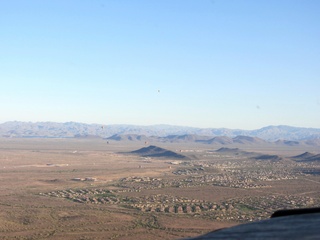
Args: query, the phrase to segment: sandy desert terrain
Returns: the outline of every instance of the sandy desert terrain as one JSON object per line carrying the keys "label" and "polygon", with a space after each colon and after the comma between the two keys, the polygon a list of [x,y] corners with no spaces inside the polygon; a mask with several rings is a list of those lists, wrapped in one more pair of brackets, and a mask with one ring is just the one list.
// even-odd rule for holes
{"label": "sandy desert terrain", "polygon": [[[146,147],[145,143],[107,142],[101,139],[18,139],[2,138],[0,142],[0,239],[178,239],[200,235],[213,230],[252,221],[268,218],[273,211],[278,209],[319,206],[320,187],[319,162],[308,163],[293,161],[290,157],[307,151],[316,153],[316,148],[289,147],[285,148],[245,147],[235,152],[229,147],[223,152],[217,152],[218,148],[214,146],[195,144],[163,144],[159,146],[174,152],[185,155],[185,159],[170,159],[170,157],[147,157],[125,153]],[[267,155],[277,155],[279,159],[262,160],[257,157],[257,153]],[[305,172],[313,170],[312,175]]]}

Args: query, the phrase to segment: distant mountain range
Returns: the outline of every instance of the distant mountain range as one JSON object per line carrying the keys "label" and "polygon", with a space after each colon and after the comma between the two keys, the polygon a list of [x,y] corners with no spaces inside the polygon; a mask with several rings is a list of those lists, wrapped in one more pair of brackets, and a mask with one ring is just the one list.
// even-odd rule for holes
{"label": "distant mountain range", "polygon": [[270,126],[255,130],[246,130],[219,128],[200,128],[165,125],[139,126],[135,125],[112,125],[88,124],[73,122],[60,123],[52,122],[26,122],[13,121],[0,124],[0,137],[18,137],[31,138],[35,137],[54,138],[95,138],[93,137],[108,138],[109,140],[148,141],[156,139],[158,141],[185,142],[201,142],[209,144],[229,144],[233,143],[246,144],[250,144],[259,142],[270,141],[280,144],[291,145],[296,145],[301,143],[311,145],[320,145],[320,129],[312,128],[305,128],[286,126]]}

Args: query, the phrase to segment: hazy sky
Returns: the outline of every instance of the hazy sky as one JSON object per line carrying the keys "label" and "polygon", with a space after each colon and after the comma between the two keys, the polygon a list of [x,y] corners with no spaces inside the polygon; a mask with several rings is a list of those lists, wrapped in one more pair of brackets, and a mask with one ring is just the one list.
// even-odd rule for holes
{"label": "hazy sky", "polygon": [[167,124],[200,127],[218,127],[254,129],[269,125],[286,125],[320,128],[320,0],[126,0],[27,0],[1,0],[0,8],[0,122],[16,120],[23,121],[50,121],[65,122],[70,121],[107,124],[136,124],[140,125]]}

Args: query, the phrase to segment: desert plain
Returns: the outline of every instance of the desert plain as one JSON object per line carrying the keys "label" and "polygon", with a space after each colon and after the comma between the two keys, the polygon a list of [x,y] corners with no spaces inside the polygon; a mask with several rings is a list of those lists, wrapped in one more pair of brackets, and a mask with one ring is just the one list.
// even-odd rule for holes
{"label": "desert plain", "polygon": [[[181,239],[201,235],[214,230],[268,218],[275,210],[297,208],[316,207],[320,206],[320,160],[306,160],[320,153],[319,146],[229,145],[228,146],[193,143],[155,143],[153,147],[147,142],[112,141],[96,138],[83,139],[67,138],[0,138],[0,239],[146,239]],[[148,151],[159,152],[165,150],[175,154],[150,155]]]}

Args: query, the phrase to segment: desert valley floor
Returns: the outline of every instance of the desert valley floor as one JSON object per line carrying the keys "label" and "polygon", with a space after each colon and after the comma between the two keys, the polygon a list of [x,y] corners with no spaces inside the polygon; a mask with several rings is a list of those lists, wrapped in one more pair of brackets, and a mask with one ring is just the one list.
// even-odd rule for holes
{"label": "desert valley floor", "polygon": [[200,235],[218,229],[268,218],[276,210],[280,209],[314,207],[320,205],[320,172],[319,147],[313,146],[227,145],[229,146],[194,143],[156,143],[151,145],[145,142],[133,141],[107,141],[102,139],[44,138],[0,138],[0,239],[7,239],[180,239]]}

